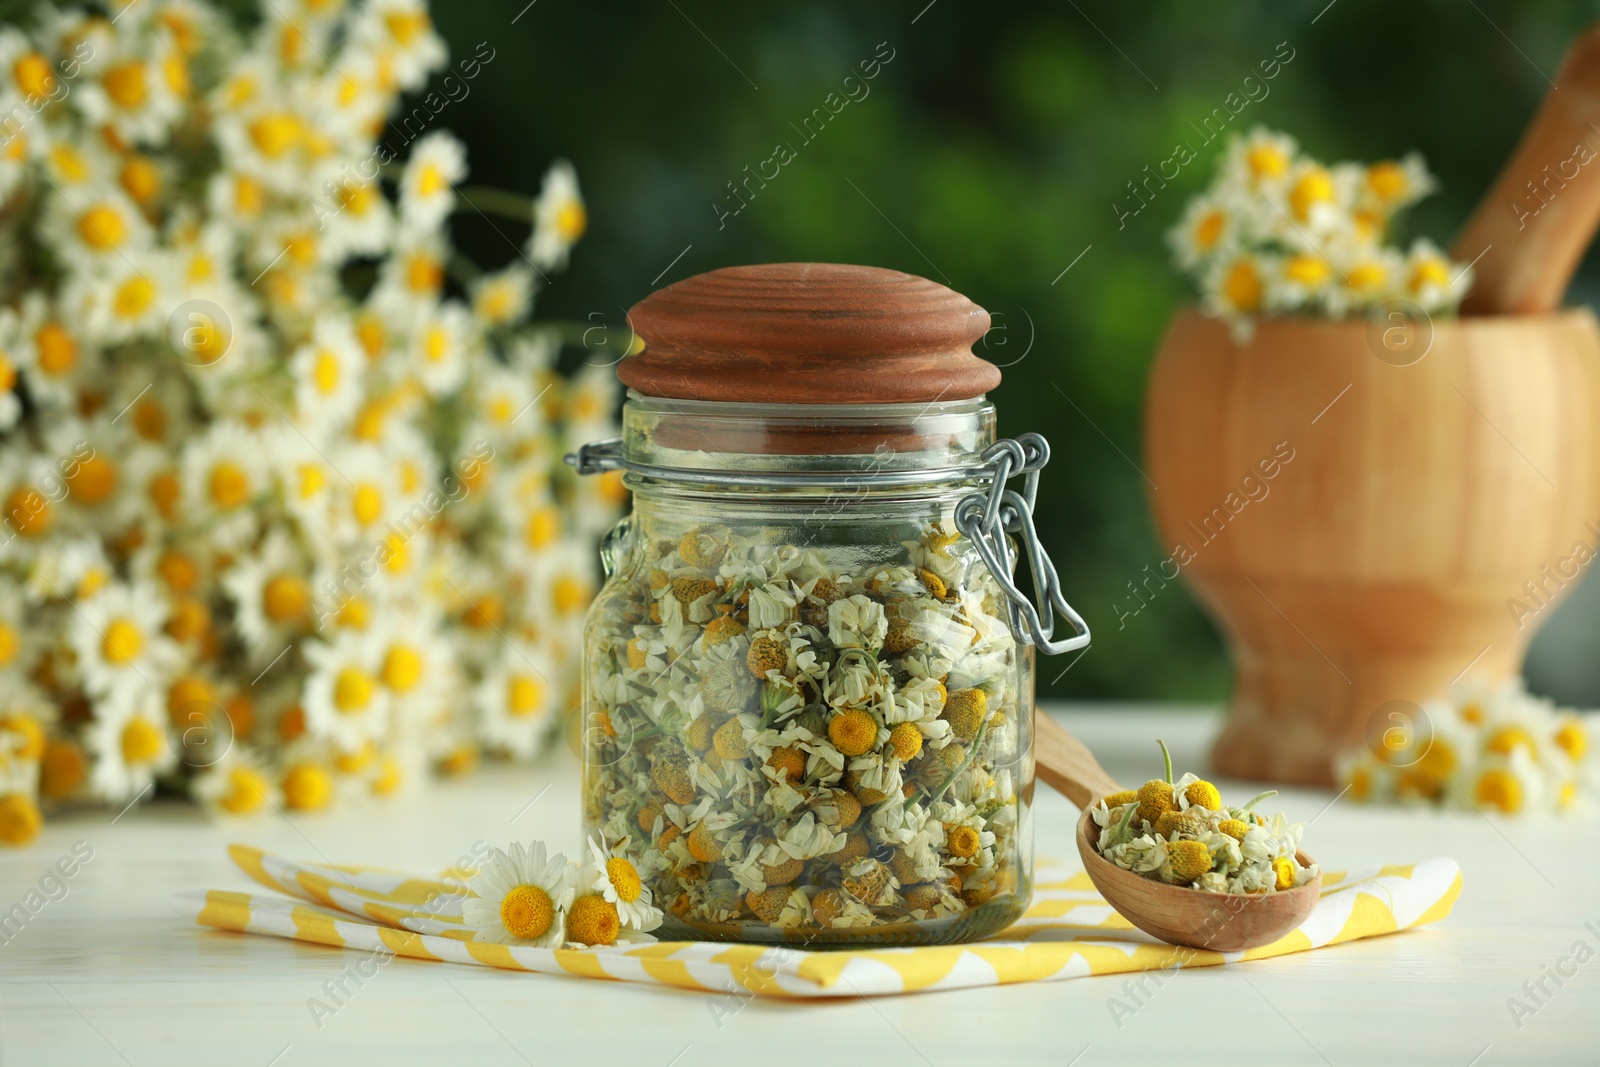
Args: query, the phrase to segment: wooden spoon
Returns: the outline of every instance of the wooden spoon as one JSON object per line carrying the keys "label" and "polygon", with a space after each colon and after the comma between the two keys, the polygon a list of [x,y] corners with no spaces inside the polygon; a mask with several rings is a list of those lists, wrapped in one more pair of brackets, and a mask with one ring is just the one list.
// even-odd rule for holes
{"label": "wooden spoon", "polygon": [[[1314,908],[1320,893],[1321,871],[1306,884],[1284,891],[1255,895],[1215,893],[1153,881],[1110,863],[1097,852],[1098,831],[1089,810],[1099,798],[1121,790],[1082,743],[1046,714],[1034,714],[1034,747],[1037,777],[1059,791],[1083,811],[1077,826],[1077,848],[1092,882],[1110,906],[1140,929],[1163,941],[1181,946],[1225,952],[1240,951],[1272,943],[1300,925]],[[1301,851],[1296,858],[1305,867],[1314,862]]]}
{"label": "wooden spoon", "polygon": [[1455,242],[1451,255],[1463,262],[1477,261],[1473,285],[1461,304],[1463,314],[1536,314],[1557,310],[1579,263],[1600,224],[1600,26],[1599,22],[1581,35],[1568,51],[1553,85],[1513,154]]}

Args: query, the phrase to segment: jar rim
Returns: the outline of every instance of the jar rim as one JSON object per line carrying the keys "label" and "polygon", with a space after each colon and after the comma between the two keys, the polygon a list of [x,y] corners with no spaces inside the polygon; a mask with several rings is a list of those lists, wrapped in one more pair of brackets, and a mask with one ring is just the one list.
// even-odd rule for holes
{"label": "jar rim", "polygon": [[[620,458],[633,468],[667,468],[701,472],[712,471],[763,472],[774,476],[862,474],[948,470],[957,475],[983,463],[983,454],[995,442],[996,420],[994,405],[983,397],[946,401],[857,405],[779,404],[680,400],[630,392],[623,408]],[[782,477],[787,484],[797,484],[793,477]]]}

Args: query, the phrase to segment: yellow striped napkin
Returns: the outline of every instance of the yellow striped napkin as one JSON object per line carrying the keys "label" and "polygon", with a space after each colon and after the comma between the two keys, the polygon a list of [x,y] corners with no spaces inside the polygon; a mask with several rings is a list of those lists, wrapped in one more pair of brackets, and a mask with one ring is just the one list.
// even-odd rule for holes
{"label": "yellow striped napkin", "polygon": [[283,937],[366,952],[535,972],[661,984],[710,992],[791,997],[882,995],[1185,967],[1201,967],[1284,955],[1428,924],[1447,917],[1462,887],[1460,867],[1450,858],[1346,873],[1324,872],[1320,901],[1304,924],[1274,944],[1239,954],[1177,948],[1152,940],[1110,909],[1083,872],[1040,862],[1031,908],[1018,923],[992,939],[962,945],[829,951],[705,942],[663,942],[584,950],[523,948],[473,941],[461,922],[459,889],[467,872],[444,872],[455,884],[380,869],[295,862],[245,845],[233,845],[229,855],[255,881],[290,898],[220,890],[184,892],[174,896],[176,910],[206,927]]}

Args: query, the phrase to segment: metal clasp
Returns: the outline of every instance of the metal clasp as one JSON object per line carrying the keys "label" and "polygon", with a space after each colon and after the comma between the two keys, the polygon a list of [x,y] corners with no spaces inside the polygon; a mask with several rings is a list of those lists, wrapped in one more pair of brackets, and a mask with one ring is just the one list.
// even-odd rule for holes
{"label": "metal clasp", "polygon": [[[1032,515],[1039,473],[1049,460],[1049,444],[1040,434],[1027,433],[1015,440],[1002,440],[984,452],[985,465],[993,465],[993,480],[987,492],[973,492],[959,501],[955,510],[955,524],[972,542],[1007,597],[1010,624],[1017,639],[1051,656],[1085,647],[1091,639],[1087,625],[1065,599],[1055,567],[1038,538]],[[1009,535],[1017,535],[1031,571],[1037,607],[1012,579],[1017,559]],[[1055,612],[1060,612],[1075,630],[1072,636],[1054,640]],[[1020,474],[1024,477],[1023,493],[1006,488],[1009,479]]]}

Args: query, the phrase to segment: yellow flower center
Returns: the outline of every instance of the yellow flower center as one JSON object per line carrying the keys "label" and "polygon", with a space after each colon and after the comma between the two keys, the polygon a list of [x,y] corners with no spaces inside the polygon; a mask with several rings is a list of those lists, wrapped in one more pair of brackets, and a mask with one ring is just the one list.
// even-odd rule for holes
{"label": "yellow flower center", "polygon": [[236,175],[234,185],[234,207],[238,213],[247,217],[258,214],[264,206],[265,196],[263,188],[259,182],[247,176]]}
{"label": "yellow flower center", "polygon": [[1535,743],[1533,737],[1523,728],[1516,726],[1505,726],[1493,732],[1486,742],[1485,746],[1487,750],[1504,756],[1510,756],[1519,746],[1532,755],[1535,751]]}
{"label": "yellow flower center", "polygon": [[331,394],[337,389],[340,377],[340,366],[337,356],[325,350],[318,352],[315,358],[312,377],[316,387],[322,394]]}
{"label": "yellow flower center", "polygon": [[261,809],[267,801],[267,780],[259,771],[248,767],[234,767],[228,773],[227,788],[217,803],[226,811],[235,815],[251,814]]}
{"label": "yellow flower center", "polygon": [[546,890],[539,886],[530,884],[522,884],[511,889],[503,899],[500,910],[501,921],[508,932],[519,939],[530,940],[538,938],[547,933],[554,922],[555,912],[553,902]]}
{"label": "yellow flower center", "polygon": [[554,606],[558,613],[568,614],[583,608],[589,599],[589,586],[585,581],[570,575],[561,575],[554,584],[553,595]]}
{"label": "yellow flower center", "polygon": [[24,486],[13,491],[7,498],[5,519],[22,535],[30,538],[40,536],[47,532],[53,523],[53,513],[47,499],[35,489]]}
{"label": "yellow flower center", "polygon": [[1246,312],[1257,310],[1261,303],[1263,292],[1263,285],[1259,274],[1253,264],[1246,260],[1241,260],[1232,266],[1225,277],[1222,286],[1223,295],[1233,307]]}
{"label": "yellow flower center", "polygon": [[399,760],[391,756],[386,756],[381,761],[378,773],[371,782],[371,788],[374,794],[380,796],[388,796],[398,791],[404,780],[403,768]]}
{"label": "yellow flower center", "polygon": [[344,602],[335,617],[336,623],[343,628],[359,630],[365,630],[370,620],[371,609],[367,601],[358,597],[354,597]]}
{"label": "yellow flower center", "polygon": [[1370,798],[1375,784],[1373,775],[1369,768],[1358,766],[1351,773],[1349,784],[1350,792],[1352,799],[1358,802],[1364,802]]}
{"label": "yellow flower center", "polygon": [[142,439],[149,441],[159,441],[164,437],[166,422],[165,410],[157,400],[143,399],[136,403],[131,414],[131,419],[136,432]]}
{"label": "yellow flower center", "polygon": [[9,392],[14,388],[16,381],[16,367],[5,354],[0,353],[0,393]]}
{"label": "yellow flower center", "polygon": [[163,518],[171,520],[177,516],[177,507],[180,495],[180,484],[175,474],[169,471],[159,473],[152,477],[147,487],[147,493]]}
{"label": "yellow flower center", "polygon": [[829,737],[835,748],[845,756],[859,756],[869,750],[875,742],[877,727],[875,720],[865,711],[855,708],[849,708],[837,714],[828,724]]}
{"label": "yellow flower center", "polygon": [[393,11],[385,14],[383,18],[384,24],[391,37],[400,45],[409,45],[430,28],[431,22],[426,12],[418,11],[407,12]]}
{"label": "yellow flower center", "polygon": [[1215,246],[1222,234],[1226,223],[1226,216],[1221,210],[1212,210],[1203,215],[1195,226],[1194,237],[1196,245],[1203,250],[1208,250]]}
{"label": "yellow flower center", "polygon": [[563,241],[570,244],[577,241],[585,231],[587,219],[586,210],[583,204],[574,199],[563,204],[556,214],[555,221],[556,229]]}
{"label": "yellow flower center", "polygon": [[308,500],[312,498],[323,489],[326,483],[326,475],[322,468],[314,463],[304,463],[298,467],[297,491],[299,498],[303,500]]}
{"label": "yellow flower center", "polygon": [[978,832],[975,828],[965,825],[961,825],[949,829],[946,836],[948,850],[954,855],[961,858],[970,858],[976,855],[979,849],[981,840]]}
{"label": "yellow flower center", "polygon": [[143,633],[137,624],[127,619],[117,618],[109,623],[103,636],[102,645],[102,656],[111,664],[121,666],[128,664],[137,658],[142,650],[144,641]]}
{"label": "yellow flower center", "polygon": [[24,760],[38,760],[44,754],[46,746],[46,736],[42,725],[30,716],[22,714],[14,714],[0,717],[0,729],[22,738],[19,746],[13,750],[14,756]]}
{"label": "yellow flower center", "polygon": [[620,920],[616,906],[597,893],[580,897],[574,901],[567,917],[566,930],[567,939],[587,945],[609,945],[615,941],[620,931]]}
{"label": "yellow flower center", "polygon": [[1331,176],[1324,170],[1317,168],[1307,172],[1295,183],[1289,194],[1289,202],[1294,213],[1300,222],[1308,222],[1316,206],[1333,201],[1335,191]]}
{"label": "yellow flower center", "polygon": [[902,722],[894,726],[890,732],[889,743],[897,758],[906,761],[913,759],[921,752],[923,745],[923,736],[920,730],[914,723]]}
{"label": "yellow flower center", "polygon": [[156,294],[154,283],[141,274],[127,279],[119,285],[113,298],[113,310],[120,317],[126,319],[136,318],[149,309],[153,302]]}
{"label": "yellow flower center", "polygon": [[92,248],[104,251],[114,249],[122,245],[127,235],[127,225],[121,213],[111,205],[99,204],[90,207],[80,215],[77,227],[79,236],[84,243]]}
{"label": "yellow flower center", "polygon": [[432,163],[426,163],[418,176],[416,186],[418,194],[425,198],[437,196],[449,188],[449,184],[441,170]]}
{"label": "yellow flower center", "polygon": [[1514,814],[1521,810],[1524,800],[1522,784],[1511,772],[1492,768],[1480,775],[1475,788],[1476,799],[1481,804],[1495,808],[1506,814]]}
{"label": "yellow flower center", "polygon": [[642,884],[636,869],[627,858],[613,856],[607,861],[606,868],[607,877],[622,902],[631,903],[638,899],[642,892]]}
{"label": "yellow flower center", "polygon": [[50,162],[58,177],[71,184],[80,184],[89,177],[89,168],[86,158],[70,143],[63,141],[51,146],[49,153]]}
{"label": "yellow flower center", "polygon": [[382,669],[382,676],[384,684],[393,691],[403,693],[414,689],[420,681],[424,672],[424,660],[417,650],[408,646],[398,644],[391,647],[386,656]]}
{"label": "yellow flower center", "polygon": [[338,711],[349,714],[358,713],[366,709],[372,701],[376,688],[376,682],[370,674],[355,667],[346,667],[340,671],[336,677],[333,692],[333,701]]}
{"label": "yellow flower center", "polygon": [[94,454],[78,463],[66,480],[74,499],[83,504],[93,506],[104,502],[116,489],[118,481],[116,468],[110,461],[98,454]]}
{"label": "yellow flower center", "polygon": [[1249,150],[1246,157],[1247,163],[1253,175],[1257,178],[1274,178],[1282,176],[1288,169],[1289,157],[1276,146],[1269,144],[1258,144]]}
{"label": "yellow flower center", "polygon": [[188,643],[198,643],[208,634],[210,627],[210,610],[202,601],[192,598],[184,598],[174,604],[166,628],[167,633],[178,640]]}
{"label": "yellow flower center", "polygon": [[29,52],[18,58],[13,65],[13,77],[18,87],[25,96],[48,98],[57,83],[49,61],[39,52]]}
{"label": "yellow flower center", "polygon": [[164,744],[163,731],[149,720],[141,716],[136,716],[129,721],[122,731],[120,739],[120,746],[124,760],[130,764],[140,765],[152,762],[160,755]]}
{"label": "yellow flower center", "polygon": [[1287,279],[1304,286],[1312,287],[1322,284],[1330,274],[1330,266],[1325,258],[1319,255],[1307,253],[1301,253],[1289,257],[1284,263],[1284,274]]}
{"label": "yellow flower center", "polygon": [[262,609],[269,620],[275,624],[282,625],[304,618],[309,607],[310,594],[306,582],[298,576],[287,574],[278,574],[270,578],[262,587]]}
{"label": "yellow flower center", "polygon": [[20,641],[19,636],[15,628],[3,622],[0,622],[0,669],[7,667],[15,660],[20,648]]}
{"label": "yellow flower center", "polygon": [[1430,286],[1447,286],[1450,280],[1450,274],[1447,264],[1439,258],[1429,257],[1418,262],[1413,268],[1408,284],[1409,289],[1414,293],[1419,293]]}
{"label": "yellow flower center", "polygon": [[406,278],[408,287],[414,292],[430,294],[438,291],[443,282],[443,268],[441,263],[434,257],[425,253],[417,253],[409,256],[406,265]]}
{"label": "yellow flower center", "polygon": [[220,509],[227,510],[241,506],[249,500],[251,493],[249,477],[243,468],[237,464],[225,460],[216,464],[211,471],[209,481],[209,491],[212,502]]}
{"label": "yellow flower center", "polygon": [[449,334],[442,326],[436,324],[430,326],[427,330],[424,342],[424,356],[431,363],[441,363],[449,353]]}
{"label": "yellow flower center", "polygon": [[334,761],[335,768],[340,772],[346,774],[355,774],[365,769],[370,763],[375,753],[374,745],[370,740],[365,742],[356,750],[349,752],[340,752],[335,756]]}
{"label": "yellow flower center", "polygon": [[1569,718],[1563,721],[1556,731],[1554,739],[1557,746],[1563,750],[1574,761],[1579,761],[1584,757],[1588,746],[1588,737],[1581,723],[1577,719]]}
{"label": "yellow flower center", "polygon": [[529,548],[540,549],[549,545],[555,541],[561,532],[561,517],[559,511],[553,507],[545,507],[534,512],[528,519],[525,525],[525,538]]}
{"label": "yellow flower center", "polygon": [[507,709],[513,717],[525,717],[533,713],[540,705],[542,694],[542,688],[538,680],[531,676],[518,674],[510,677],[507,683]]}
{"label": "yellow flower center", "polygon": [[1460,712],[1462,720],[1473,725],[1480,725],[1486,715],[1482,706],[1476,703],[1470,703],[1463,706]]}
{"label": "yellow flower center", "polygon": [[369,359],[375,360],[382,355],[387,345],[387,332],[381,321],[371,316],[364,316],[357,325],[356,333]]}
{"label": "yellow flower center", "polygon": [[1388,271],[1382,264],[1369,262],[1354,266],[1345,277],[1347,287],[1358,291],[1369,292],[1382,286],[1387,281]]}
{"label": "yellow flower center", "polygon": [[146,157],[135,155],[129,157],[124,163],[119,174],[119,182],[126,192],[139,204],[146,205],[154,200],[160,189],[160,174],[154,163]]}
{"label": "yellow flower center", "polygon": [[308,763],[294,766],[287,773],[283,781],[284,800],[290,809],[312,811],[326,807],[332,796],[333,783],[330,773],[322,766]]}
{"label": "yellow flower center", "polygon": [[87,599],[109,583],[111,577],[104,568],[97,566],[92,566],[84,572],[78,583],[76,591],[76,597],[81,600]]}
{"label": "yellow flower center", "polygon": [[52,322],[44,325],[38,332],[35,339],[38,353],[38,363],[41,370],[53,377],[65,376],[74,369],[78,360],[78,346],[72,336],[59,324]]}
{"label": "yellow flower center", "polygon": [[56,740],[48,743],[42,759],[40,770],[40,792],[44,798],[52,800],[64,799],[76,793],[87,777],[88,763],[81,750],[75,743],[67,740]]}
{"label": "yellow flower center", "polygon": [[265,114],[250,124],[249,133],[253,143],[262,154],[272,159],[279,158],[297,146],[302,139],[304,132],[302,124],[296,116],[285,112]]}
{"label": "yellow flower center", "polygon": [[1408,184],[1404,169],[1392,160],[1375,164],[1369,168],[1366,178],[1368,187],[1379,200],[1386,202],[1395,200],[1406,192]]}
{"label": "yellow flower center", "polygon": [[369,483],[363,483],[356,488],[352,502],[353,513],[358,522],[364,525],[370,525],[376,522],[383,512],[383,496],[381,490]]}
{"label": "yellow flower center", "polygon": [[0,843],[15,846],[27,844],[37,836],[42,825],[42,817],[37,805],[30,796],[20,793],[10,793],[0,798]]}
{"label": "yellow flower center", "polygon": [[134,59],[114,66],[107,71],[102,81],[105,91],[117,105],[125,110],[135,110],[143,106],[148,98],[148,82],[145,61]]}

